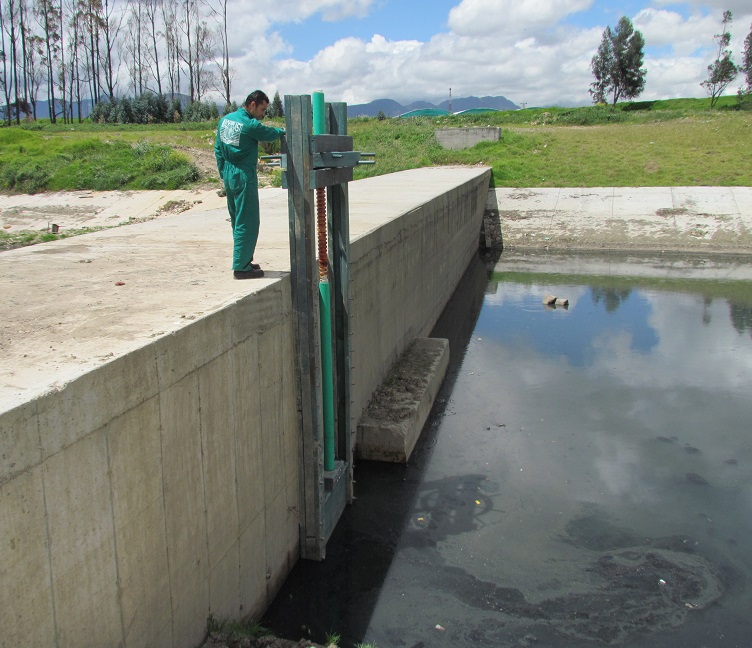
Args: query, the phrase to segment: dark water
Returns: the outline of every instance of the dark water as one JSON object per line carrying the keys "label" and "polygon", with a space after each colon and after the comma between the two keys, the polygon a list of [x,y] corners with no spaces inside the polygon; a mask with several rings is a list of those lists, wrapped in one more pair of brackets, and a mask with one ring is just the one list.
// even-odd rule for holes
{"label": "dark water", "polygon": [[[356,466],[356,502],[348,508],[330,541],[324,563],[300,562],[263,623],[288,637],[322,640],[328,631],[340,634],[345,647],[367,640],[379,646],[640,646],[644,647],[752,646],[752,266],[726,261],[521,256],[498,261],[493,272],[479,260],[473,263],[434,334],[450,338],[453,365],[408,467],[365,463]],[[548,293],[569,299],[569,308],[546,308],[541,301]]]}

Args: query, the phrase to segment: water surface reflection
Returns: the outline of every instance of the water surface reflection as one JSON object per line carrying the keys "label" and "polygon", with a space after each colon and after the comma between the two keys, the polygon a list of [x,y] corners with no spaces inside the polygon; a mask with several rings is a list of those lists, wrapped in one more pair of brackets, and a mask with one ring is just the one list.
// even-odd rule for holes
{"label": "water surface reflection", "polygon": [[[479,310],[466,309],[474,329],[452,345],[454,365],[409,467],[360,466],[357,471],[359,498],[333,537],[335,557],[326,589],[338,603],[333,617],[322,605],[306,624],[342,633],[346,641],[372,640],[379,646],[748,646],[752,630],[749,578],[752,574],[752,457],[750,379],[752,367],[752,287],[743,264],[723,279],[663,267],[647,273],[656,260],[588,271],[587,259],[561,264],[577,271],[530,272],[530,258],[501,262],[491,276]],[[348,553],[375,564],[361,605],[337,571],[354,569]],[[311,571],[288,596],[306,603],[305,587],[317,577]],[[570,307],[551,309],[541,303],[547,293],[568,298]],[[380,513],[369,519],[368,508]]]}

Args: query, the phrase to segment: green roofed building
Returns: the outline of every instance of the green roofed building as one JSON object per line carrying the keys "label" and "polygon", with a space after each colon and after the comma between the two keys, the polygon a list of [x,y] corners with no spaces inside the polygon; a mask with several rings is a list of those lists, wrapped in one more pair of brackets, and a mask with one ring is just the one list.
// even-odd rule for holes
{"label": "green roofed building", "polygon": [[428,117],[439,116],[446,116],[450,114],[448,111],[436,108],[428,108],[426,109],[419,109],[410,111],[402,114],[398,116],[400,118],[419,117],[423,117],[430,116]]}
{"label": "green roofed building", "polygon": [[457,112],[454,114],[461,115],[466,115],[481,114],[491,112],[501,112],[497,109],[493,108],[477,107],[479,108],[473,108]]}

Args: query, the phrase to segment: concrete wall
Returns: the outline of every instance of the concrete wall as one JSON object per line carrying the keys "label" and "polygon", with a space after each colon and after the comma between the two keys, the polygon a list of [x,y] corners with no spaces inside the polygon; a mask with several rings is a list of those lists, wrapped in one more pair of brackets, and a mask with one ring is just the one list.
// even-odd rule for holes
{"label": "concrete wall", "polygon": [[435,135],[440,145],[444,148],[452,150],[456,150],[470,148],[481,142],[487,141],[492,142],[496,142],[500,140],[501,129],[498,127],[473,127],[471,128],[455,128],[439,129],[435,131]]}
{"label": "concrete wall", "polygon": [[289,280],[284,280],[111,363],[0,417],[0,646],[59,646],[63,647],[144,646],[187,648],[200,643],[209,613],[220,619],[263,612],[298,557],[298,447],[293,367]]}
{"label": "concrete wall", "polygon": [[[221,619],[260,615],[274,596],[299,556],[299,457],[289,274],[279,280],[62,386],[0,415],[0,647],[49,646],[80,648],[109,646],[189,648],[200,643],[209,614]],[[353,342],[353,431],[374,390],[412,338],[429,333],[477,248],[490,171],[481,171],[471,179],[352,241],[351,255],[351,303]]]}
{"label": "concrete wall", "polygon": [[351,430],[355,433],[357,424],[371,397],[398,357],[416,337],[427,335],[433,327],[467,267],[472,255],[477,253],[491,171],[487,170],[467,182],[451,189],[411,211],[352,242],[351,247],[351,278],[350,291],[353,340],[352,349],[352,413]]}

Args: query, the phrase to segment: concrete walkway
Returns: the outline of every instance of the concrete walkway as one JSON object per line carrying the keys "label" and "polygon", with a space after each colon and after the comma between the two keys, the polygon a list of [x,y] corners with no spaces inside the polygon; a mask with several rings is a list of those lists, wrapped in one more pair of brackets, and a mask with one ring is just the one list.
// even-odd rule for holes
{"label": "concrete walkway", "polygon": [[[84,193],[0,197],[0,227],[4,223],[20,228],[23,217],[43,224],[54,222],[67,229],[94,224],[127,222],[131,214],[138,218],[151,217],[159,206],[180,200],[191,207],[182,213],[164,212],[156,219],[0,253],[0,293],[3,297],[0,327],[0,412],[64,384],[97,366],[171,332],[267,286],[290,271],[287,190],[266,188],[260,191],[262,223],[255,259],[267,271],[264,279],[235,281],[231,271],[232,238],[225,203],[214,191],[173,196],[166,192],[119,192],[107,195]],[[482,171],[477,167],[445,167],[419,169],[362,180],[350,184],[350,233],[354,239],[414,209]]]}
{"label": "concrete walkway", "polygon": [[489,193],[488,209],[499,211],[504,248],[548,248],[552,249],[677,251],[752,254],[752,187],[631,187],[622,188],[495,189]]}

